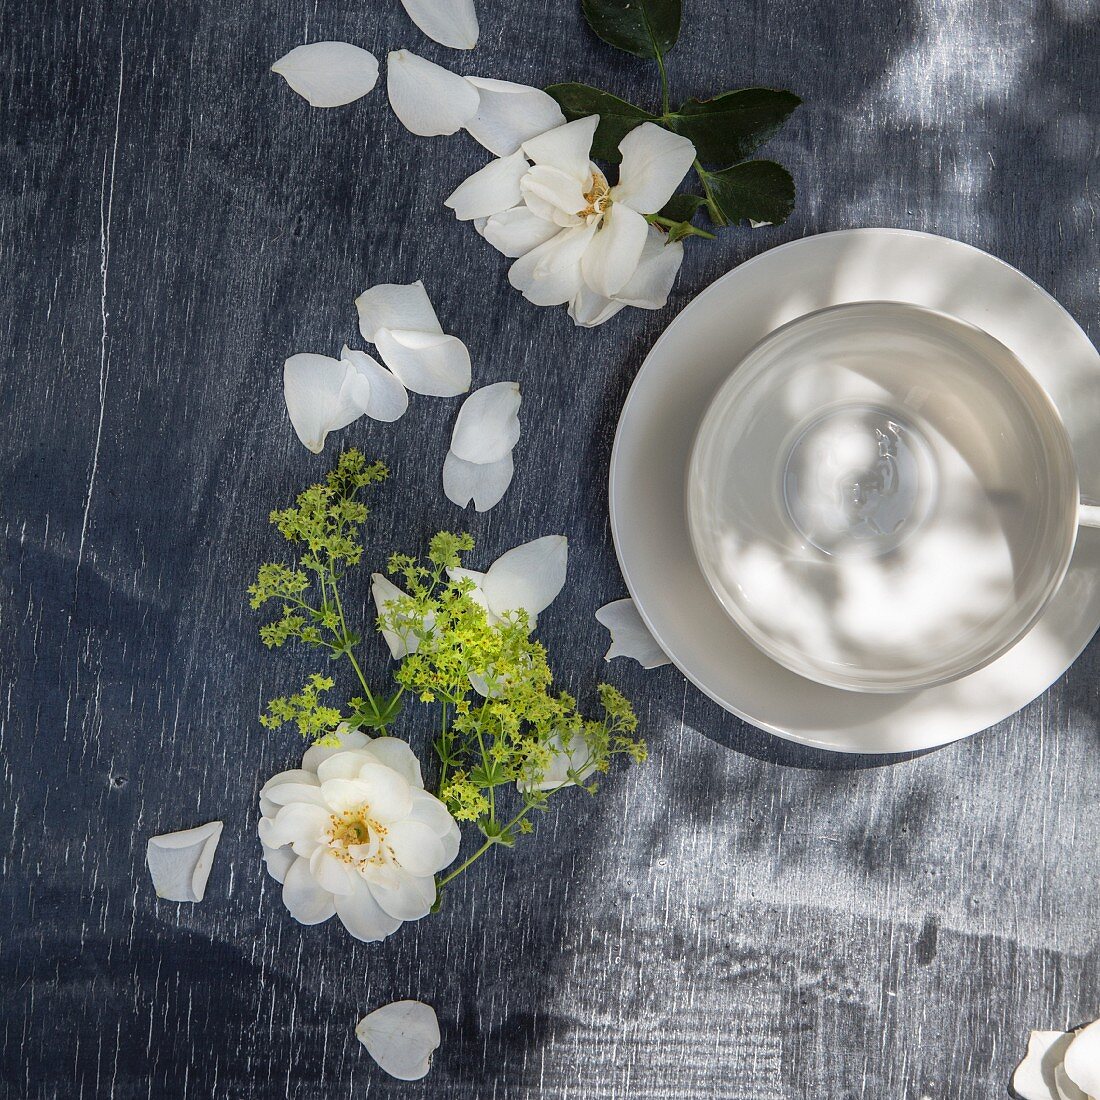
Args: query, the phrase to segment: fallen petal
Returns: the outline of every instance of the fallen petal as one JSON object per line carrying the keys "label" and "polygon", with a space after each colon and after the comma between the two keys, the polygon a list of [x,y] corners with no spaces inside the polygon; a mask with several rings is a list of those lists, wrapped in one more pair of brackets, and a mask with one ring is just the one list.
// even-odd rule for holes
{"label": "fallen petal", "polygon": [[391,106],[398,118],[409,131],[420,136],[452,135],[473,119],[480,104],[477,90],[461,76],[405,50],[399,50],[388,54],[387,89]]}
{"label": "fallen petal", "polygon": [[428,396],[451,397],[465,392],[470,388],[472,373],[469,353],[464,343],[454,336],[419,331],[382,329],[376,335],[375,343],[385,363],[408,390]]}
{"label": "fallen petal", "polygon": [[479,35],[479,25],[473,0],[400,0],[410,18],[423,33],[436,42],[453,49],[470,50],[476,46]]}
{"label": "fallen petal", "polygon": [[376,1063],[389,1075],[401,1080],[418,1080],[428,1073],[434,1051],[440,1046],[441,1038],[436,1013],[430,1006],[414,1000],[405,1000],[388,1004],[368,1014],[357,1025],[356,1034]]}
{"label": "fallen petal", "polygon": [[499,382],[481,388],[465,399],[458,413],[452,435],[451,453],[470,463],[481,464],[497,463],[509,454],[520,438],[520,425],[518,414],[521,402],[520,388],[517,382]]}
{"label": "fallen petal", "polygon": [[550,605],[562,588],[566,579],[568,543],[566,536],[552,535],[534,540],[506,552],[487,571],[483,584],[483,590],[490,609],[500,617],[510,611],[525,609],[533,618]]}
{"label": "fallen petal", "polygon": [[1074,1085],[1089,1097],[1100,1097],[1100,1019],[1075,1033],[1064,1059],[1064,1068],[1066,1075]]}
{"label": "fallen petal", "polygon": [[473,138],[499,157],[505,157],[519,150],[523,142],[564,124],[566,120],[557,102],[541,89],[508,81],[469,77],[468,81],[478,90],[480,98],[478,111],[473,120],[466,124],[466,128]]}
{"label": "fallen petal", "polygon": [[345,345],[341,353],[341,359],[352,367],[368,383],[369,393],[364,408],[365,414],[373,419],[384,422],[397,421],[408,409],[408,394],[401,382],[389,371],[365,352],[350,349]]}
{"label": "fallen petal", "polygon": [[215,821],[199,827],[152,837],[147,844],[147,864],[157,896],[166,900],[181,902],[199,902],[203,899],[214,856],[223,828],[222,821]]}
{"label": "fallen petal", "polygon": [[1055,1067],[1055,1082],[1058,1094],[1058,1100],[1093,1100],[1088,1095],[1077,1087],[1069,1078],[1066,1072],[1064,1064]]}
{"label": "fallen petal", "polygon": [[368,342],[375,343],[379,329],[403,329],[442,334],[442,328],[422,281],[418,281],[411,284],[379,284],[369,288],[356,298],[355,303],[359,318],[360,332]]}
{"label": "fallen petal", "polygon": [[329,108],[343,105],[358,99],[372,90],[377,82],[379,71],[378,60],[369,52],[346,42],[319,42],[296,47],[273,64],[270,69],[283,77],[292,89],[307,100],[312,107]]}
{"label": "fallen petal", "polygon": [[328,433],[346,426],[361,416],[370,400],[369,384],[365,386],[362,379],[348,364],[327,356],[305,353],[292,356],[284,362],[284,396],[290,420],[300,441],[314,454],[322,451]]}
{"label": "fallen petal", "polygon": [[1054,1070],[1060,1066],[1072,1039],[1072,1033],[1052,1031],[1031,1031],[1026,1056],[1016,1069],[1012,1081],[1012,1087],[1022,1100],[1059,1100]]}
{"label": "fallen petal", "polygon": [[459,220],[470,220],[488,217],[516,206],[522,199],[520,182],[530,167],[520,151],[512,155],[494,160],[462,182],[444,201],[444,205],[452,209]]}
{"label": "fallen petal", "polygon": [[647,669],[668,665],[670,660],[657,643],[643,621],[633,600],[626,598],[605,605],[597,611],[595,617],[610,632],[612,643],[604,658],[608,661],[620,656],[632,658]]}
{"label": "fallen petal", "polygon": [[495,463],[477,464],[465,461],[449,450],[443,468],[443,484],[446,497],[460,507],[466,508],[472,501],[477,512],[487,512],[500,501],[510,485],[515,470],[511,452]]}

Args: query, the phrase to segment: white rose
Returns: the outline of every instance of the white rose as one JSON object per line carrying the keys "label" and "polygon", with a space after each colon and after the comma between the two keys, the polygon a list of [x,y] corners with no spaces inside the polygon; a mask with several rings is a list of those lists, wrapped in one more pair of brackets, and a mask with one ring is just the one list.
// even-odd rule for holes
{"label": "white rose", "polygon": [[261,817],[258,828],[269,873],[283,885],[282,899],[293,917],[303,924],[318,924],[336,915],[355,938],[369,942],[381,940],[395,931],[403,921],[419,919],[429,912],[436,899],[435,875],[455,859],[461,842],[458,826],[443,804],[424,790],[419,761],[405,742],[391,737],[371,739],[360,732],[343,730],[333,746],[314,745],[305,752],[300,768],[273,776],[260,791]]}
{"label": "white rose", "polygon": [[1027,1053],[1013,1076],[1013,1090],[1024,1100],[1100,1100],[1100,1019],[1076,1032],[1032,1031]]}

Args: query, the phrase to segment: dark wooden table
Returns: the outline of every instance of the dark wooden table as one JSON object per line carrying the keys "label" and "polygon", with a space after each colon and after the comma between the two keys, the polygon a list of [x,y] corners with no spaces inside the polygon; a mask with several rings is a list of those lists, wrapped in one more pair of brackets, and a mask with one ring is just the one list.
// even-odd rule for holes
{"label": "dark wooden table", "polygon": [[[771,0],[685,0],[686,31],[670,62],[676,95],[758,83],[792,87],[807,103],[769,152],[794,170],[801,196],[787,226],[693,243],[668,309],[627,313],[597,331],[574,330],[564,312],[529,307],[507,284],[505,261],[440,206],[445,193],[487,157],[469,138],[415,139],[390,113],[383,87],[346,109],[312,111],[267,66],[303,40],[348,39],[377,52],[405,46],[462,71],[535,83],[584,78],[645,101],[656,95],[650,67],[604,47],[585,31],[576,0],[480,0],[483,42],[468,56],[434,46],[410,25],[396,1],[226,4],[4,0],[0,55],[0,299],[3,577],[0,586],[0,799],[6,823],[0,891],[0,1076],[4,1098],[725,1097],[741,1100],[980,1100],[1003,1095],[1030,1027],[1061,1027],[1100,1015],[1100,692],[1096,644],[1050,692],[1010,721],[959,744],[903,762],[804,752],[748,727],[698,695],[675,670],[604,664],[596,607],[624,594],[609,536],[605,492],[612,432],[628,386],[656,335],[692,296],[735,263],[787,239],[853,225],[905,226],[954,236],[1000,255],[1053,292],[1097,339],[1099,11],[1095,0]],[[461,513],[435,491],[456,403],[422,397],[396,426],[362,421],[341,437],[392,464],[371,524],[372,554],[419,547],[441,526],[472,529],[482,561],[544,532],[570,535],[572,582],[539,624],[563,682],[586,698],[604,673],[637,700],[653,753],[649,766],[615,774],[596,801],[576,792],[522,845],[467,874],[443,911],[372,947],[352,941],[336,923],[305,929],[290,920],[262,869],[255,832],[257,786],[301,752],[294,736],[262,731],[257,707],[307,670],[305,657],[263,652],[242,593],[258,562],[276,550],[265,516],[326,468],[293,438],[281,400],[281,360],[297,350],[332,352],[355,335],[354,296],[370,283],[424,278],[446,326],[470,344],[478,382],[518,378],[525,397],[517,479],[503,503],[483,518]],[[365,1010],[411,995],[437,1007],[445,1040],[429,1078],[408,1086],[383,1077],[352,1035]],[[217,818],[227,826],[203,905],[157,903],[143,864],[147,836]],[[420,710],[411,706],[402,730],[421,748]]]}

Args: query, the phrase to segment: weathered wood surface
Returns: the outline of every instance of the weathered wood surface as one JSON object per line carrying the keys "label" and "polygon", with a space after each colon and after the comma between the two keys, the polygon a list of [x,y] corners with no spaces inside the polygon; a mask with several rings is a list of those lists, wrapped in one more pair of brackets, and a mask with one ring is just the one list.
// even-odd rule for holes
{"label": "weathered wood surface", "polygon": [[[612,431],[628,385],[659,331],[690,297],[739,260],[787,239],[848,225],[901,225],[955,236],[1001,255],[1054,293],[1097,339],[1098,6],[1095,0],[686,1],[686,32],[671,61],[677,95],[755,83],[793,87],[808,101],[773,152],[792,167],[801,191],[797,213],[783,230],[729,232],[716,246],[693,241],[671,306],[659,314],[627,313],[595,332],[574,331],[563,312],[534,309],[508,287],[503,260],[441,207],[442,195],[486,158],[470,140],[412,138],[389,112],[383,87],[347,109],[313,111],[266,69],[303,40],[348,39],[377,52],[404,46],[465,71],[535,83],[581,78],[652,100],[651,71],[586,34],[575,1],[481,0],[483,43],[469,56],[435,47],[410,25],[396,2],[4,2],[0,39],[2,510],[0,799],[7,824],[0,884],[0,1078],[3,1097],[473,1097],[980,1100],[1003,1095],[1030,1026],[1060,1027],[1099,1015],[1100,651],[1095,644],[1061,682],[1022,714],[969,741],[901,763],[798,751],[720,712],[668,668],[647,674],[623,661],[605,669],[594,609],[623,592],[608,534],[605,488]],[[478,382],[518,378],[526,395],[518,477],[503,503],[484,518],[458,514],[436,485],[456,403],[423,398],[393,427],[362,422],[342,436],[393,464],[371,525],[375,547],[416,549],[440,526],[469,526],[486,561],[518,541],[559,530],[571,536],[572,582],[540,624],[564,682],[585,695],[605,672],[640,703],[653,763],[613,777],[598,800],[570,796],[526,844],[468,873],[443,912],[373,947],[354,943],[335,923],[307,930],[291,922],[262,871],[253,827],[258,784],[294,760],[300,745],[257,726],[258,703],[305,671],[305,659],[262,652],[241,591],[274,542],[264,514],[323,470],[292,437],[281,402],[280,365],[287,353],[332,350],[356,335],[352,300],[368,283],[424,278],[446,326],[470,344]],[[381,1076],[352,1035],[365,1010],[409,995],[437,1006],[445,1042],[427,1081],[405,1086]],[[227,827],[203,905],[157,903],[142,864],[147,836],[219,817]],[[420,743],[414,707],[403,729]]]}

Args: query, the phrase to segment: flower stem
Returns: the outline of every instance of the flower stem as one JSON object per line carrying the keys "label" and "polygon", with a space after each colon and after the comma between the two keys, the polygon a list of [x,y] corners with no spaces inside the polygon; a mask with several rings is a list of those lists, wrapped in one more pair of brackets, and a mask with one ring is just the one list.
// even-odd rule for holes
{"label": "flower stem", "polygon": [[[440,890],[466,870],[487,851],[500,842],[495,838],[490,838],[483,843],[478,850],[474,853],[456,869],[437,881],[437,889]],[[533,806],[527,804],[504,828],[505,833],[522,820]]]}
{"label": "flower stem", "polygon": [[670,105],[669,84],[664,59],[660,50],[655,50],[655,58],[658,66],[661,82],[662,108],[663,115],[667,116],[670,112]]}
{"label": "flower stem", "polygon": [[716,235],[693,225],[689,222],[679,222],[657,215],[648,215],[647,219],[650,223],[669,229],[680,228],[685,236],[693,235],[712,240],[717,239]]}
{"label": "flower stem", "polygon": [[698,159],[695,159],[693,166],[701,182],[707,201],[708,212],[714,224],[721,226],[727,225],[728,221],[715,199],[707,177],[707,173]]}

